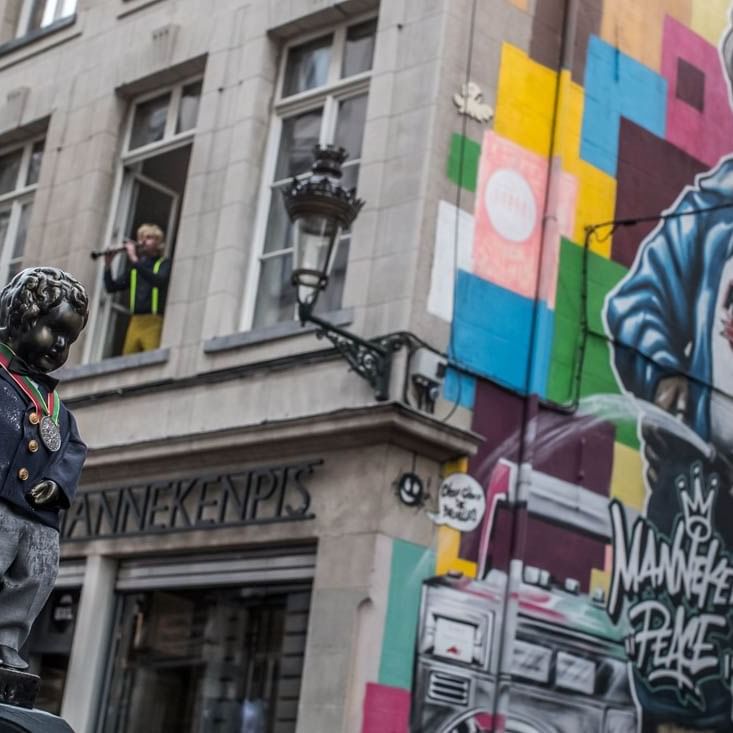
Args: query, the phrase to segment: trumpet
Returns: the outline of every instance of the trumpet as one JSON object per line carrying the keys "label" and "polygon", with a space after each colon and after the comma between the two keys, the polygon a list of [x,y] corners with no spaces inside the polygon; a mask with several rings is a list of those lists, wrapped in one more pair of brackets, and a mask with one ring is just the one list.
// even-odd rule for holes
{"label": "trumpet", "polygon": [[[126,245],[122,243],[122,245],[101,250],[93,251],[90,254],[91,259],[96,260],[101,257],[120,253],[126,251]],[[128,238],[122,238],[123,243],[130,243],[135,245],[137,251],[140,252],[143,245],[140,243]]]}

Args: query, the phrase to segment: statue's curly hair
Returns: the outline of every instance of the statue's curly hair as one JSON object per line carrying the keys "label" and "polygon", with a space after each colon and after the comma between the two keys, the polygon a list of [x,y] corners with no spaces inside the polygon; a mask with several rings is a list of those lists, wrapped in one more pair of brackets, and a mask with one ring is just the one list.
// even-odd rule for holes
{"label": "statue's curly hair", "polygon": [[0,336],[12,337],[23,331],[27,325],[47,313],[65,300],[69,303],[76,312],[82,317],[85,325],[88,317],[88,297],[85,289],[74,277],[61,269],[50,267],[35,267],[25,269],[16,274],[0,293]]}

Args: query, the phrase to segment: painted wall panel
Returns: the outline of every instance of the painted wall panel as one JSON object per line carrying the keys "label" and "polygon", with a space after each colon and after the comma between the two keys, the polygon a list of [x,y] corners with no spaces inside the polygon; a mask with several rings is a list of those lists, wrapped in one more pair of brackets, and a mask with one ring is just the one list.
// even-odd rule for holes
{"label": "painted wall panel", "polygon": [[633,0],[604,0],[600,37],[610,45],[653,70],[660,71],[665,18],[671,17],[688,26],[694,13],[693,6],[705,4],[688,0],[646,0],[640,3]]}
{"label": "painted wall panel", "polygon": [[580,157],[614,177],[616,170],[619,125],[621,116],[626,117],[658,136],[665,137],[667,80],[647,67],[596,37],[592,37],[589,44],[585,81],[585,104]]}
{"label": "painted wall panel", "polygon": [[454,289],[457,270],[472,271],[472,252],[474,237],[474,219],[470,214],[458,209],[450,202],[440,201],[438,207],[430,290],[428,296],[427,311],[450,323],[453,317]]}
{"label": "painted wall panel", "polygon": [[391,688],[409,689],[412,679],[412,658],[420,597],[420,590],[423,580],[434,572],[435,562],[433,554],[424,547],[400,540],[394,540],[390,577],[388,604],[378,683]]}
{"label": "painted wall panel", "polygon": [[[678,148],[704,163],[709,167],[714,165],[720,157],[730,152],[730,141],[733,134],[733,116],[728,101],[729,91],[717,49],[687,27],[668,17],[664,23],[664,40],[661,72],[668,81],[666,138]],[[701,100],[696,106],[681,85],[680,64],[691,78],[689,84],[699,89]]]}
{"label": "painted wall panel", "polygon": [[[471,532],[443,527],[436,531],[439,562],[424,583],[408,730],[482,731],[533,730],[666,733],[723,732],[733,728],[733,526],[729,489],[733,482],[733,119],[724,58],[733,48],[724,44],[733,7],[731,0],[578,1],[575,39],[562,38],[564,3],[552,1],[533,5],[531,35],[524,47],[504,42],[498,74],[494,127],[482,139],[471,263],[457,274],[451,338],[458,364],[444,392],[472,408],[472,427],[485,441],[464,470],[483,488],[488,509]],[[473,697],[462,707],[429,700],[430,686],[469,678]],[[463,402],[460,363],[471,366],[470,402]],[[567,69],[559,69],[562,42],[574,43]],[[490,639],[496,654],[480,657],[478,639]],[[491,187],[496,174],[515,183]]]}

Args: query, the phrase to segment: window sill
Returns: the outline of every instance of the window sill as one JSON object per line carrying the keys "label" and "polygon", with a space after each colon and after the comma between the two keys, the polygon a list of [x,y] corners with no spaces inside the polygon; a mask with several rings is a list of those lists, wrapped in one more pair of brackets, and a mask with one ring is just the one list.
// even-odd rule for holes
{"label": "window sill", "polygon": [[[279,323],[245,332],[240,332],[225,336],[215,337],[206,341],[204,345],[204,352],[208,354],[226,351],[248,346],[286,338],[316,331],[317,327],[311,324],[302,326],[298,321],[294,320]],[[350,325],[353,321],[353,308],[347,308],[320,315],[334,325],[342,327]]]}
{"label": "window sill", "polygon": [[120,19],[142,10],[162,1],[160,0],[123,0],[126,6],[117,14],[117,18]]}
{"label": "window sill", "polygon": [[160,364],[167,362],[170,354],[170,348],[161,348],[156,350],[135,354],[108,358],[98,362],[62,368],[53,375],[62,382],[66,382],[74,380],[105,375],[122,371]]}
{"label": "window sill", "polygon": [[[47,26],[10,40],[0,44],[0,58],[28,46],[34,45],[42,40],[55,35],[61,31],[75,25],[77,20],[77,15],[74,14],[67,17],[62,18]],[[77,33],[60,36],[56,39],[54,43],[45,44],[41,50],[45,50],[50,47],[66,41],[82,32],[79,28]]]}

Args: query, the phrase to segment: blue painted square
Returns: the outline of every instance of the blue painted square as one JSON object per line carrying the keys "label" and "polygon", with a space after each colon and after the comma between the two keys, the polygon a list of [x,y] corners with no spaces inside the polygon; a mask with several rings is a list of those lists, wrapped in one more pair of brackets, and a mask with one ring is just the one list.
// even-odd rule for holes
{"label": "blue painted square", "polygon": [[[535,302],[459,269],[456,287],[456,298],[453,325],[453,355],[457,362],[498,382],[523,393],[527,388],[530,353],[530,336]],[[537,304],[536,347],[532,355],[533,365],[530,392],[546,395],[554,322],[554,314],[543,301]]]}
{"label": "blue painted square", "polygon": [[449,368],[447,371],[444,383],[443,393],[446,400],[460,405],[469,409],[473,407],[475,401],[476,379],[455,369]]}
{"label": "blue painted square", "polygon": [[546,397],[551,359],[552,347],[554,332],[554,311],[550,309],[544,301],[540,301],[538,305],[535,342],[536,348],[533,356],[534,366],[530,388],[530,392]]}
{"label": "blue painted square", "polygon": [[667,82],[662,76],[595,36],[590,37],[585,74],[585,98],[580,153],[582,158],[612,176],[616,177],[620,116],[625,117],[663,139],[665,134]]}

